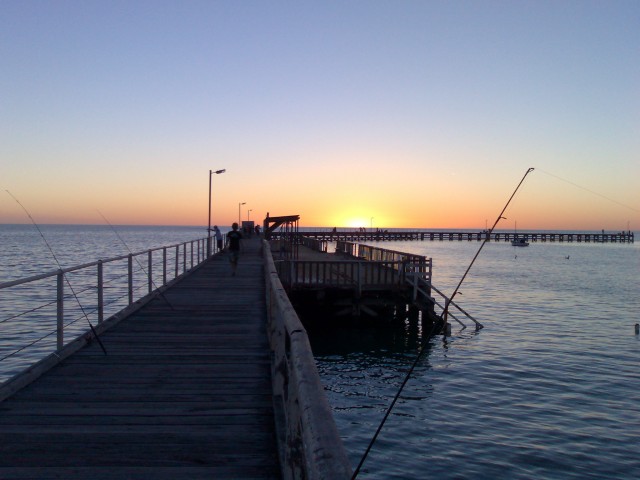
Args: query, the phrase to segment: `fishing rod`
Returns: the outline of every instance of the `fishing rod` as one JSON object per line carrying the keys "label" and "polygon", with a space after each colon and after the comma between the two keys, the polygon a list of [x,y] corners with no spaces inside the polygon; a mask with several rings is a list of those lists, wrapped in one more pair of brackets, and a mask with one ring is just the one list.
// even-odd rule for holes
{"label": "fishing rod", "polygon": [[443,332],[446,328],[449,306],[457,293],[458,293],[460,287],[464,281],[470,270],[485,245],[488,241],[493,231],[501,219],[505,219],[503,215],[511,201],[524,181],[528,174],[534,170],[534,168],[529,168],[521,179],[516,188],[501,211],[492,227],[487,233],[484,240],[466,270],[451,296],[446,301],[444,310],[442,314],[443,324]]}
{"label": "fishing rod", "polygon": [[[398,390],[386,411],[385,414],[353,474],[350,480],[355,480],[359,473],[371,449],[401,394],[426,349],[427,343],[434,334],[437,323],[433,322],[432,327],[428,335],[424,338],[411,366],[407,372]],[[504,212],[520,187],[526,177],[535,168],[529,168],[519,183],[515,190],[498,216],[494,224],[488,232],[478,251],[471,262],[450,298],[445,302],[445,308],[441,317],[443,319],[442,328],[446,328],[448,311],[449,305],[458,291],[468,273],[491,234],[499,222],[503,217]]]}
{"label": "fishing rod", "polygon": [[82,312],[95,338],[99,344],[104,354],[107,355],[106,349],[99,337],[96,331],[80,301],[73,287],[63,269],[58,259],[49,243],[40,228],[24,205],[8,190],[5,190],[18,204],[24,211],[39,233],[44,242],[63,276]]}
{"label": "fishing rod", "polygon": [[171,309],[171,310],[175,310],[173,306],[166,298],[162,292],[159,292],[159,290],[153,279],[149,275],[139,260],[137,256],[134,255],[132,251],[124,240],[115,228],[103,214],[100,210],[97,210],[100,215],[113,231],[117,237],[123,244],[132,257],[135,259],[141,269],[149,279],[153,286],[155,290],[158,290],[158,292],[161,297],[167,304]]}

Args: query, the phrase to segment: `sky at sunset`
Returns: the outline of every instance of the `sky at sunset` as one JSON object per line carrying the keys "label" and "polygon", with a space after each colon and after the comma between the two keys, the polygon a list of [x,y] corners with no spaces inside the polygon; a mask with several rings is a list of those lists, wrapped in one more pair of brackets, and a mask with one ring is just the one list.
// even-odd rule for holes
{"label": "sky at sunset", "polygon": [[301,215],[301,226],[399,228],[483,228],[491,226],[528,167],[534,167],[510,206],[500,227],[523,229],[640,230],[640,1],[321,1],[64,1],[2,0],[0,12],[0,223],[29,223],[13,194],[39,223],[104,224],[103,214],[111,224],[207,225],[210,170],[226,169],[226,173],[212,176],[212,222],[226,226],[240,218],[261,221],[267,215]]}

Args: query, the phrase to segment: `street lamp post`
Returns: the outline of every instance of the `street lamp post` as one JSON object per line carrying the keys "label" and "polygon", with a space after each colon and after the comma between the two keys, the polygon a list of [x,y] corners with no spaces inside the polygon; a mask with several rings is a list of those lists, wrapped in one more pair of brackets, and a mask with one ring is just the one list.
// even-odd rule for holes
{"label": "street lamp post", "polygon": [[250,219],[250,213],[252,210],[253,209],[248,209],[247,212],[247,221],[251,220]]}
{"label": "street lamp post", "polygon": [[208,231],[207,247],[207,251],[209,257],[212,253],[211,232],[211,203],[212,181],[212,173],[219,174],[225,173],[226,169],[224,169],[214,171],[209,169],[209,191],[208,214],[208,226],[207,233]]}
{"label": "street lamp post", "polygon": [[241,223],[241,205],[245,205],[246,203],[247,202],[242,202],[238,204],[238,223],[239,227]]}

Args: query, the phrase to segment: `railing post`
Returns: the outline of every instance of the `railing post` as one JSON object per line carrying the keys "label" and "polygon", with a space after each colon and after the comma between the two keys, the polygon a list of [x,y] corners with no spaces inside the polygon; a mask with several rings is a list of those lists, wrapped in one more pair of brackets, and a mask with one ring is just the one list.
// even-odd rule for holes
{"label": "railing post", "polygon": [[128,258],[128,300],[130,306],[133,302],[133,255],[129,253]]}
{"label": "railing post", "polygon": [[187,268],[186,269],[187,261],[187,245],[185,242],[183,245],[183,273],[186,272]]}
{"label": "railing post", "polygon": [[166,285],[167,281],[167,251],[166,247],[163,247],[163,285]]}
{"label": "railing post", "polygon": [[287,262],[289,266],[289,288],[291,288],[295,285],[297,284],[297,276],[298,278],[297,272],[298,266],[297,268],[297,263],[293,263],[295,262],[291,260],[285,260],[286,264]]}
{"label": "railing post", "polygon": [[153,267],[152,258],[152,250],[149,250],[148,253],[148,293],[151,293],[153,290],[152,269]]}
{"label": "railing post", "polygon": [[99,259],[97,266],[97,297],[98,305],[97,304],[98,311],[98,323],[101,323],[103,321],[104,313],[104,298],[103,267],[103,261]]}
{"label": "railing post", "polygon": [[62,350],[64,343],[64,275],[63,271],[59,270],[57,277],[57,350]]}
{"label": "railing post", "polygon": [[179,245],[176,245],[175,260],[175,274],[174,278],[177,278],[179,274]]}

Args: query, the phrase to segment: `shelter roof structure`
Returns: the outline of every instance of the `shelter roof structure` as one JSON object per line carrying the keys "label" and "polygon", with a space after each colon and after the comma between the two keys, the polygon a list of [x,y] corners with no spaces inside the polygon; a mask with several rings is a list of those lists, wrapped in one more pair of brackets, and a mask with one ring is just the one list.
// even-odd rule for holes
{"label": "shelter roof structure", "polygon": [[301,215],[291,215],[271,217],[267,212],[267,216],[264,221],[264,234],[266,239],[269,239],[272,232],[279,228],[284,226],[284,229],[289,232],[294,231],[297,233],[298,229],[298,223]]}

